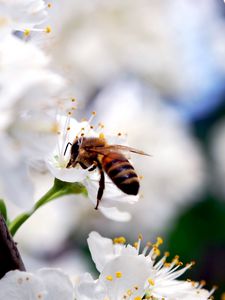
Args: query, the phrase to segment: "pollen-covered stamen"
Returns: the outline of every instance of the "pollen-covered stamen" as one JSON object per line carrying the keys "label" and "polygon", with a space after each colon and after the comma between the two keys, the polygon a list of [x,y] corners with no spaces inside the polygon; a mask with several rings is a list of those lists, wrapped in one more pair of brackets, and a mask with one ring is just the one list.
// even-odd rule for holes
{"label": "pollen-covered stamen", "polygon": [[186,272],[186,270],[190,269],[192,265],[192,263],[188,264],[184,267],[176,271],[174,270],[176,269],[173,269],[166,273],[164,279],[171,279],[169,280],[175,279],[179,277]]}
{"label": "pollen-covered stamen", "polygon": [[45,28],[31,28],[33,29],[28,28],[24,29],[23,32],[24,36],[26,37],[31,36],[29,35],[33,32],[40,32],[51,33],[52,30],[50,26],[46,26]]}
{"label": "pollen-covered stamen", "polygon": [[115,275],[116,275],[116,278],[121,278],[122,276],[122,272],[118,271],[117,271]]}
{"label": "pollen-covered stamen", "polygon": [[163,266],[165,263],[168,256],[167,254],[166,256],[166,252],[164,255],[154,266],[155,269],[158,270],[163,267]]}
{"label": "pollen-covered stamen", "polygon": [[116,244],[125,244],[126,242],[126,238],[122,236],[120,237],[116,237],[113,239],[113,243]]}

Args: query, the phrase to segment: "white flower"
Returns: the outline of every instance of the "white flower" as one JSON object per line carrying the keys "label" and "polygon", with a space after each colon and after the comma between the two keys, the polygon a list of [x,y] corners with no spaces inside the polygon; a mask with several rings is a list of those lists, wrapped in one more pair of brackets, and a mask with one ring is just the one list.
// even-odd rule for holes
{"label": "white flower", "polygon": [[6,27],[11,31],[15,30],[24,31],[33,29],[36,26],[42,23],[45,19],[47,15],[46,7],[48,7],[43,0],[0,0],[0,29]]}
{"label": "white flower", "polygon": [[168,255],[166,253],[160,260],[156,261],[156,258],[159,254],[159,246],[162,242],[161,238],[158,238],[156,243],[151,246],[148,243],[141,253],[140,248],[141,240],[140,238],[134,247],[130,245],[124,246],[125,239],[121,237],[114,240],[115,245],[111,239],[103,238],[97,232],[92,232],[88,239],[89,248],[93,259],[100,274],[99,278],[96,281],[87,275],[81,278],[76,290],[77,300],[85,300],[92,299],[93,294],[96,300],[107,299],[112,300],[133,299],[137,300],[142,299],[152,299],[159,300],[164,299],[169,300],[192,299],[208,299],[214,290],[209,292],[203,288],[201,284],[187,281],[177,280],[185,271],[191,267],[192,263],[188,264],[184,267],[180,268],[181,264],[176,256],[169,264],[166,261]]}
{"label": "white flower", "polygon": [[17,270],[8,272],[0,281],[0,299],[9,300],[70,300],[74,300],[73,290],[73,286],[68,276],[61,271],[57,269],[49,269],[45,268],[39,270],[34,274],[27,272],[22,272]]}
{"label": "white flower", "polygon": [[[81,136],[82,134],[86,137],[96,137],[99,135],[90,128],[90,122],[78,122],[69,116],[67,117],[59,117],[59,133],[58,144],[54,151],[50,155],[47,159],[47,165],[51,173],[57,178],[63,181],[70,182],[82,181],[87,188],[90,200],[96,205],[97,193],[99,182],[99,175],[97,171],[89,172],[89,168],[84,170],[79,166],[72,168],[66,168],[67,165],[70,158],[70,150],[67,146],[74,141],[76,136]],[[123,203],[128,203],[132,204],[138,200],[138,196],[129,196],[123,193],[106,177],[106,185],[102,200],[100,201],[99,210],[108,218],[119,221],[128,221],[131,215],[126,212],[121,212],[116,207]],[[110,137],[106,140],[110,143]]]}

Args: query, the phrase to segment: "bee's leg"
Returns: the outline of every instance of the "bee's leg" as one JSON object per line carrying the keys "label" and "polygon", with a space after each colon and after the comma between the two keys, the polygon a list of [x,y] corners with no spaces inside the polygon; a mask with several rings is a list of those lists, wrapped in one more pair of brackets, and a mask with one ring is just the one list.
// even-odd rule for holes
{"label": "bee's leg", "polygon": [[101,199],[102,199],[103,194],[105,187],[105,179],[104,172],[100,163],[98,161],[98,166],[100,173],[99,187],[97,195],[97,203],[95,209],[97,210]]}

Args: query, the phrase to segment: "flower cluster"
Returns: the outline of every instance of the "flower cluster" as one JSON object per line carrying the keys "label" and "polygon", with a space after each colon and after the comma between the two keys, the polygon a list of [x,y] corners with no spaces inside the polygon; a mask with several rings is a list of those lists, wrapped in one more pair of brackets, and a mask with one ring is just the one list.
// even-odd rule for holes
{"label": "flower cluster", "polygon": [[[4,151],[1,152],[0,157],[2,162],[0,174],[1,188],[1,194],[8,200],[13,200],[17,199],[17,203],[32,203],[33,193],[33,188],[29,177],[27,174],[27,163],[31,160],[37,160],[44,155],[49,146],[54,144],[56,137],[56,125],[55,116],[50,114],[48,110],[55,107],[55,96],[58,95],[64,84],[64,80],[48,68],[49,59],[42,50],[32,43],[32,40],[28,40],[28,33],[32,31],[37,31],[41,34],[45,34],[48,30],[41,28],[41,24],[45,21],[48,7],[43,0],[33,1],[22,0],[20,1],[0,1],[0,67],[1,71],[0,78],[0,111],[1,115],[0,128],[0,140],[4,147]],[[25,179],[26,180],[27,190],[21,188]]]}
{"label": "flower cluster", "polygon": [[199,299],[204,300],[209,299],[214,290],[208,291],[202,288],[203,282],[198,283],[189,280],[185,281],[177,279],[194,264],[192,262],[183,267],[177,255],[171,262],[167,262],[168,256],[167,252],[159,259],[156,258],[160,255],[159,247],[162,242],[162,238],[157,238],[156,243],[152,244],[148,243],[141,251],[141,236],[134,245],[125,245],[126,241],[124,237],[118,237],[113,240],[103,237],[96,232],[91,232],[88,239],[88,243],[92,258],[100,274],[97,280],[93,279],[91,275],[86,273],[74,280],[66,275],[60,270],[48,269],[41,269],[34,274],[26,272],[12,271],[6,274],[4,278],[0,281],[0,296],[6,300],[28,299],[57,300],[71,300],[75,298],[77,300],[101,300],[105,299],[110,300],[134,300],[149,299],[160,300],[164,299],[169,300],[181,300],[179,299],[192,300]]}
{"label": "flower cluster", "polygon": [[[124,205],[132,204],[138,201],[140,195],[128,195],[120,190],[105,173],[100,164],[107,156],[103,150],[119,148],[118,152],[112,152],[109,163],[111,170],[115,171],[114,163],[119,161],[119,172],[115,174],[115,178],[122,179],[118,174],[123,173],[123,181],[135,180],[139,189],[138,178],[125,153],[123,158],[123,150],[143,154],[145,153],[125,146],[125,140],[120,136],[107,136],[102,131],[103,126],[93,127],[91,122],[94,115],[87,121],[78,122],[71,114],[75,107],[73,103],[70,110],[64,109],[64,113],[59,113],[58,98],[65,85],[65,81],[50,68],[50,60],[42,49],[33,43],[32,36],[34,32],[42,35],[51,32],[51,28],[44,25],[51,5],[42,0],[0,0],[0,112],[2,117],[0,121],[0,141],[4,146],[4,150],[0,154],[1,165],[0,172],[0,194],[5,199],[27,204],[31,202],[32,207],[12,220],[8,217],[5,202],[0,199],[0,229],[4,229],[0,234],[0,258],[3,252],[8,254],[0,280],[0,299],[13,300],[137,300],[145,299],[158,300],[185,300],[210,299],[215,289],[209,291],[203,288],[204,283],[177,279],[192,267],[193,261],[183,266],[177,255],[169,262],[167,253],[160,257],[159,247],[163,241],[159,237],[153,245],[149,242],[142,248],[140,236],[133,246],[126,243],[125,237],[118,237],[113,240],[103,237],[97,232],[91,232],[87,240],[91,255],[99,274],[96,280],[88,272],[75,279],[67,275],[59,269],[43,268],[34,273],[24,271],[24,265],[12,237],[26,220],[42,206],[59,197],[70,195],[88,196],[94,206],[106,217],[115,221],[129,221],[131,217],[130,213],[119,209]],[[31,166],[35,169],[40,166],[54,178],[54,183],[51,189],[34,204],[32,203],[34,187],[28,170]],[[100,150],[93,147],[98,159],[86,158],[85,163],[80,160],[82,150],[87,152],[92,150],[82,148],[82,142],[89,137],[104,141],[105,148]],[[70,147],[76,146],[75,140],[79,140],[76,160],[72,161],[73,154]],[[7,244],[6,250],[1,250],[3,243]],[[71,161],[80,164],[70,166]],[[127,174],[134,174],[130,178]],[[11,265],[11,259],[15,265]],[[102,193],[103,197],[98,196]]]}

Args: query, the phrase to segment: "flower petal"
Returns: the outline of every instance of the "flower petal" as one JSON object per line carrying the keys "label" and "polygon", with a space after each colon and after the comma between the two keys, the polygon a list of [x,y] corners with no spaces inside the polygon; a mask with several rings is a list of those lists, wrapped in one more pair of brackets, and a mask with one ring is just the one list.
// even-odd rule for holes
{"label": "flower petal", "polygon": [[111,239],[102,237],[99,233],[93,231],[93,232],[90,233],[88,238],[87,241],[92,258],[95,264],[98,271],[101,272],[106,264],[110,261],[115,257],[114,252],[114,247],[113,243]]}
{"label": "flower petal", "polygon": [[68,276],[58,269],[53,269],[43,268],[45,269],[40,269],[37,273],[37,274],[43,281],[45,285],[47,292],[46,300],[53,300],[51,299],[57,300],[61,300],[63,299],[68,300],[72,300],[74,299],[73,290],[73,286]]}
{"label": "flower petal", "polygon": [[22,300],[41,299],[46,300],[46,293],[44,284],[41,279],[42,278],[39,278],[33,274],[27,272],[23,272],[16,270],[15,271],[11,271],[6,274],[0,281],[0,299],[9,300]]}

